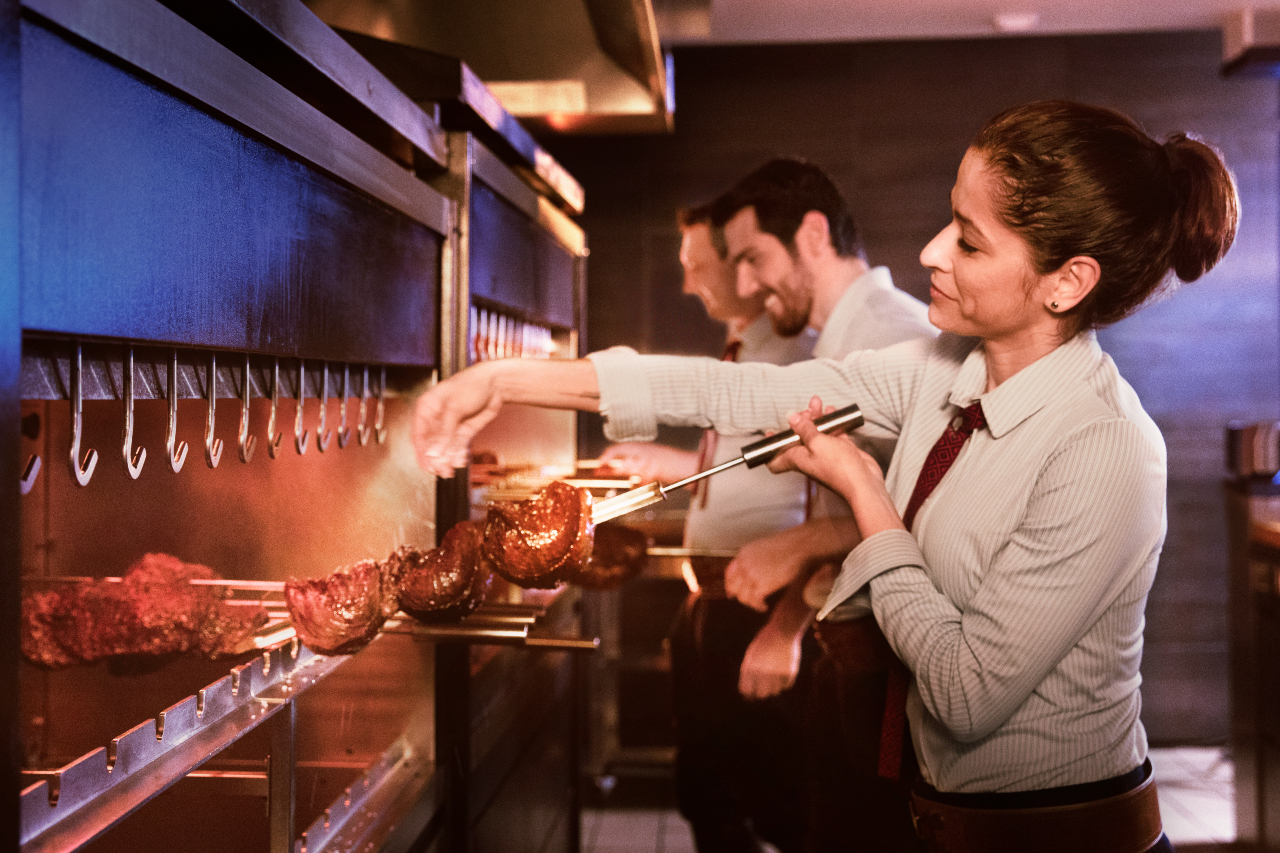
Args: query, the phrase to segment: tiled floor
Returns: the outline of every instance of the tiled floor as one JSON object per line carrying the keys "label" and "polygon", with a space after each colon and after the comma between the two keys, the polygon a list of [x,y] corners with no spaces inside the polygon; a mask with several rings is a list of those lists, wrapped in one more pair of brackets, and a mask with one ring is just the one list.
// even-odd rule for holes
{"label": "tiled floor", "polygon": [[1235,840],[1234,789],[1234,768],[1228,757],[1219,748],[1177,748],[1173,749],[1151,749],[1150,755],[1158,788],[1162,819],[1166,833],[1175,844],[1227,843]]}
{"label": "tiled floor", "polygon": [[[1151,749],[1151,755],[1160,797],[1162,817],[1166,832],[1174,844],[1197,845],[1232,842],[1235,836],[1233,804],[1233,767],[1221,749],[1212,748]],[[673,809],[600,809],[583,812],[583,853],[694,853],[693,843],[686,824]]]}

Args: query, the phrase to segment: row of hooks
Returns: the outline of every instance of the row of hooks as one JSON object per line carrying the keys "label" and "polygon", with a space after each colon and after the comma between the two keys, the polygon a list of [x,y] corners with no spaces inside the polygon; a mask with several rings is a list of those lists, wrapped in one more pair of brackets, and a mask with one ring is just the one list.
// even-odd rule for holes
{"label": "row of hooks", "polygon": [[[363,366],[359,398],[358,419],[354,432],[348,428],[347,408],[351,382],[349,366],[344,365],[341,378],[339,422],[336,433],[339,448],[345,448],[354,434],[360,446],[366,446],[372,437],[379,444],[385,443],[386,366],[382,366],[376,399],[370,396],[369,366]],[[98,450],[90,449],[81,454],[83,415],[82,345],[76,344],[70,366],[70,392],[72,425],[69,461],[72,474],[78,486],[87,486],[98,463]],[[133,446],[134,420],[134,349],[130,345],[126,350],[123,379],[124,423],[122,454],[126,470],[132,479],[139,478],[147,457],[146,448]],[[169,466],[175,474],[183,469],[188,453],[187,441],[177,441],[178,351],[173,348],[170,358],[167,389],[168,413],[166,448]],[[222,456],[224,441],[215,438],[217,386],[217,353],[209,354],[209,382],[206,390],[207,412],[204,445],[205,460],[209,468],[217,468]],[[253,458],[258,440],[249,434],[250,376],[250,357],[245,353],[238,435],[239,459],[246,464]],[[275,358],[272,365],[267,447],[270,458],[277,458],[284,434],[278,430],[278,410],[280,395],[280,360]],[[297,366],[298,401],[294,421],[294,446],[298,455],[306,454],[312,432],[303,429],[306,370],[304,360],[299,359]],[[320,452],[328,451],[335,433],[326,427],[330,380],[329,362],[323,362],[319,417],[316,433],[316,446]],[[21,494],[29,494],[41,470],[41,458],[34,454],[28,461],[20,481]],[[376,404],[374,424],[367,424],[367,405],[372,399]]]}

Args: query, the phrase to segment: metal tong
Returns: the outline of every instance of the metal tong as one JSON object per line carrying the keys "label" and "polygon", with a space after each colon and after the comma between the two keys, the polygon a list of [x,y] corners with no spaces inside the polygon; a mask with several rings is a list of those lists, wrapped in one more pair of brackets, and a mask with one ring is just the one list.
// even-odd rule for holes
{"label": "metal tong", "polygon": [[[782,452],[800,443],[800,438],[793,430],[789,429],[744,446],[740,457],[723,463],[669,485],[654,482],[596,502],[592,505],[592,522],[598,523],[625,515],[664,500],[668,493],[702,479],[743,463],[752,468],[765,464]],[[837,434],[861,426],[864,421],[861,411],[855,403],[817,418],[813,422],[820,433]]]}

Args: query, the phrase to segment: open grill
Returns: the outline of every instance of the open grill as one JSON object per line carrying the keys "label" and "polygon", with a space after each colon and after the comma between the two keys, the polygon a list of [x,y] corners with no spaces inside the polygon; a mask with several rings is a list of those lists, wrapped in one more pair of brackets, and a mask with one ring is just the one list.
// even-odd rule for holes
{"label": "open grill", "polygon": [[[218,570],[227,600],[266,607],[268,623],[221,661],[183,656],[44,669],[18,661],[17,622],[6,640],[5,704],[22,775],[0,837],[0,851],[264,849],[275,853],[355,849],[495,850],[514,803],[537,799],[542,818],[518,826],[547,850],[577,847],[575,654],[597,644],[578,637],[574,590],[535,595],[502,587],[464,621],[431,626],[396,617],[357,655],[321,656],[299,644],[282,604],[287,577],[316,577],[408,542],[426,548],[472,511],[465,481],[434,483],[417,471],[408,448],[409,403],[416,389],[481,357],[574,356],[581,317],[585,240],[568,216],[468,133],[439,127],[434,106],[413,103],[295,0],[110,0],[105,4],[30,0],[7,26],[15,75],[3,84],[13,113],[15,179],[0,196],[22,223],[13,326],[4,340],[9,457],[21,483],[8,506],[11,571],[0,594],[15,616],[23,593],[118,575],[143,552],[165,552]],[[575,421],[559,417],[521,423],[522,438],[496,433],[489,444],[506,457],[573,466]],[[473,279],[524,252],[523,266],[502,291],[472,288]]]}

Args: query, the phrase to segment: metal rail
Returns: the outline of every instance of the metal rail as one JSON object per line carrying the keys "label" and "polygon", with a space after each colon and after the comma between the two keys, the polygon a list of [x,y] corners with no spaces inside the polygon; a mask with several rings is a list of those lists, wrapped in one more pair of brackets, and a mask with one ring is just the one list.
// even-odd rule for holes
{"label": "metal rail", "polygon": [[[349,656],[316,656],[293,639],[268,650],[250,662],[233,668],[230,674],[114,739],[109,746],[94,750],[22,790],[20,797],[20,842],[23,853],[51,853],[74,850],[86,844],[253,729],[283,710],[292,712],[294,699],[346,661]],[[286,805],[273,796],[273,812]],[[291,796],[287,811],[292,812]]]}

